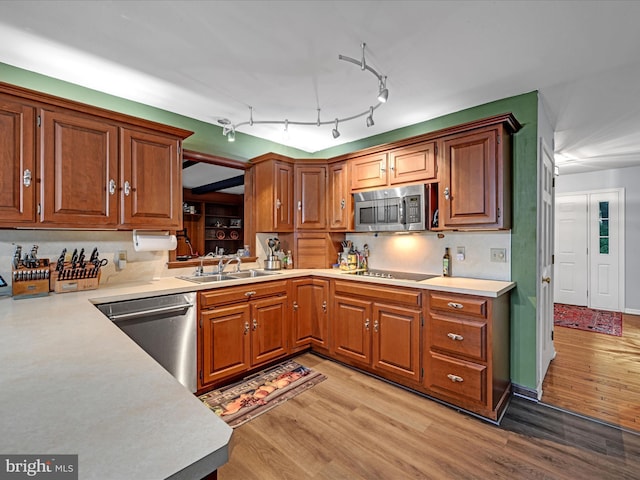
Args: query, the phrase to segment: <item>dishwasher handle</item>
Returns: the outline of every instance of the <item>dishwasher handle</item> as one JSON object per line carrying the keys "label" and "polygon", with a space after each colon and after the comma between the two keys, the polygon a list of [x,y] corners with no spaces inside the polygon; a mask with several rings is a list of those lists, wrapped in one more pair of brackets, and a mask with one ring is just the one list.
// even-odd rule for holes
{"label": "dishwasher handle", "polygon": [[114,322],[142,318],[158,314],[173,314],[184,315],[188,310],[195,305],[188,303],[186,304],[169,306],[142,310],[128,313],[109,315],[107,316]]}

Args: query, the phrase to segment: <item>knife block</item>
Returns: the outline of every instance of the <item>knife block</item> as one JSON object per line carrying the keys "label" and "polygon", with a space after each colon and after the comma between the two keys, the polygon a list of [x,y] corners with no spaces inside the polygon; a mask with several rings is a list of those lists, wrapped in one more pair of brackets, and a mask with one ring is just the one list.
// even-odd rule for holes
{"label": "knife block", "polygon": [[34,268],[30,268],[20,265],[16,268],[12,266],[12,294],[14,299],[19,299],[46,296],[49,294],[50,285],[49,272],[46,275],[42,272],[50,270],[49,259],[40,259],[38,266]]}
{"label": "knife block", "polygon": [[[89,290],[97,289],[99,287],[100,273],[101,273],[99,268],[96,273],[88,277],[82,278],[78,278],[60,279],[60,273],[55,270],[56,264],[50,264],[50,291],[58,293],[64,293]],[[63,271],[69,272],[73,270],[70,262],[65,262]]]}

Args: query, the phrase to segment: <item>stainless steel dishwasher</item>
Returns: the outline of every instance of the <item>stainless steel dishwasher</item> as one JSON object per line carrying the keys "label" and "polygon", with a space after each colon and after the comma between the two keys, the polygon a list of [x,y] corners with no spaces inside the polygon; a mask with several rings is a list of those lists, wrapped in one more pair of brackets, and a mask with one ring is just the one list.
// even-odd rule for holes
{"label": "stainless steel dishwasher", "polygon": [[192,392],[197,391],[196,342],[196,293],[187,293],[153,297],[97,305],[98,309],[109,318],[126,334],[179,381]]}

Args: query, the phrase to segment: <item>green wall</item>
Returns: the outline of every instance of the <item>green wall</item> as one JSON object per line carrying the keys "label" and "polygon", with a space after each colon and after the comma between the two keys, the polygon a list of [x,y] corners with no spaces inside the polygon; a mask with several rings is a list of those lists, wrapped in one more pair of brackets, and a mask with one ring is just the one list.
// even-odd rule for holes
{"label": "green wall", "polygon": [[222,134],[220,127],[160,109],[99,92],[0,63],[0,81],[98,106],[123,113],[194,131],[195,133],[184,142],[185,148],[235,159],[244,160],[272,152],[295,158],[327,158],[373,146],[429,132],[494,115],[511,112],[524,127],[514,136],[513,149],[513,215],[511,261],[512,280],[518,284],[511,296],[511,310],[512,342],[511,363],[512,379],[515,384],[532,389],[536,389],[536,250],[537,144],[537,114],[538,94],[534,92],[499,100],[382,134],[331,148],[312,154],[237,132],[235,142],[230,144]]}

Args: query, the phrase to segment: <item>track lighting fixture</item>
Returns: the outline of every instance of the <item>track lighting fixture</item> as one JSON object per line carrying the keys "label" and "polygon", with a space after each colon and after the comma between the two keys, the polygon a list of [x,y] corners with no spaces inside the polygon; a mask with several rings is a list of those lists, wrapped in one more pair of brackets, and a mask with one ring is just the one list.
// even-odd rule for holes
{"label": "track lighting fixture", "polygon": [[336,139],[340,136],[340,133],[338,129],[338,123],[339,121],[337,117],[335,120],[335,126],[333,130],[332,131],[333,138]]}
{"label": "track lighting fixture", "polygon": [[368,127],[370,127],[374,125],[375,123],[373,119],[373,107],[370,107],[369,116],[367,116],[366,121],[367,128]]}
{"label": "track lighting fixture", "polygon": [[[389,92],[386,85],[387,81],[387,77],[380,74],[374,69],[366,63],[365,54],[366,43],[361,44],[362,55],[360,60],[341,55],[338,55],[338,59],[352,63],[360,67],[361,71],[368,71],[376,77],[378,81],[378,87],[377,104],[362,112],[354,115],[335,119],[335,124],[332,133],[333,138],[336,139],[341,135],[338,129],[338,123],[352,120],[367,115],[365,124],[369,127],[374,126],[373,111],[387,101]],[[288,125],[317,126],[334,124],[334,121],[321,121],[320,108],[317,108],[317,121],[309,121],[269,120],[254,120],[253,115],[253,107],[249,105],[249,120],[235,124],[225,118],[218,119],[218,123],[223,127],[223,135],[227,136],[228,141],[232,142],[235,141],[235,132],[237,128],[247,125],[252,126],[255,124],[267,124],[284,125],[284,135],[288,138]]]}

